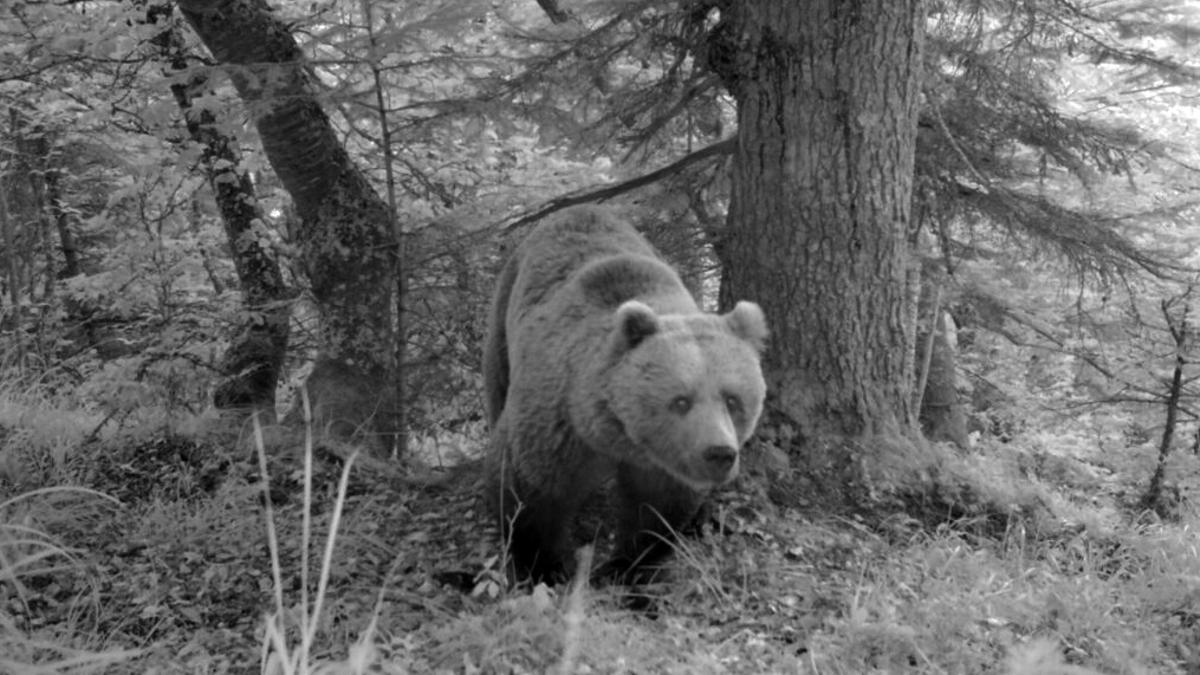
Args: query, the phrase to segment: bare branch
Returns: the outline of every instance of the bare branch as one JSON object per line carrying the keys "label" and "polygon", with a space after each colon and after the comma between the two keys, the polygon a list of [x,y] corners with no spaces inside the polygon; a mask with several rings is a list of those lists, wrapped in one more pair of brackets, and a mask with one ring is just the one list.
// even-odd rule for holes
{"label": "bare branch", "polygon": [[693,165],[713,157],[732,154],[737,141],[735,136],[705,147],[655,171],[615,184],[559,197],[551,200],[532,212],[500,225],[501,230],[510,230],[539,220],[551,214],[569,207],[587,203],[600,202],[653,183],[676,174]]}

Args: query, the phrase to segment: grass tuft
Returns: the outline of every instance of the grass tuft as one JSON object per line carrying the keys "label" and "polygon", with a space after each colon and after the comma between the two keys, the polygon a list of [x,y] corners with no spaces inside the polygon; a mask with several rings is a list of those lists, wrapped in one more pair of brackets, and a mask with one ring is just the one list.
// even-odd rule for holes
{"label": "grass tuft", "polygon": [[351,472],[357,452],[346,458],[338,484],[332,515],[319,568],[315,595],[309,599],[309,553],[312,535],[313,493],[313,452],[311,411],[308,399],[302,389],[302,398],[306,431],[304,452],[302,525],[301,530],[300,597],[294,612],[284,601],[284,586],[279,543],[275,527],[266,452],[261,429],[256,418],[254,423],[255,445],[262,475],[263,500],[272,571],[274,598],[274,612],[265,617],[262,650],[261,671],[264,675],[361,674],[369,671],[376,659],[373,637],[379,610],[378,604],[367,630],[349,649],[347,658],[340,660],[315,657],[313,649],[328,592],[336,542]]}
{"label": "grass tuft", "polygon": [[[89,641],[88,635],[78,628],[53,632],[51,637],[44,637],[31,627],[29,619],[37,614],[32,607],[43,595],[29,587],[33,584],[45,585],[46,581],[81,574],[83,565],[76,552],[61,543],[39,526],[40,514],[49,513],[59,516],[68,503],[76,510],[95,508],[87,503],[92,499],[115,501],[103,494],[83,488],[53,487],[29,491],[0,502],[0,597],[9,606],[15,605],[24,621],[18,621],[4,606],[0,609],[0,673],[94,673],[140,656],[141,650],[119,649],[92,650],[75,646]],[[56,506],[44,507],[44,502],[52,502]],[[84,495],[88,500],[68,499],[79,497]]]}

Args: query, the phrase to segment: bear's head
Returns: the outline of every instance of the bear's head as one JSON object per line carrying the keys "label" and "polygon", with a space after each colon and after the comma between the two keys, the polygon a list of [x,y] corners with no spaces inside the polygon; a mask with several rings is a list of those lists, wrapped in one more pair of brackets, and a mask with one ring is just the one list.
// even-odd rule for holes
{"label": "bear's head", "polygon": [[634,446],[632,460],[659,467],[690,487],[704,490],[731,481],[738,473],[740,448],[752,433],[760,415],[766,390],[759,359],[768,333],[761,309],[755,303],[741,302],[728,314],[659,314],[641,301],[627,301],[617,309],[610,347],[613,364],[608,374],[606,405]]}

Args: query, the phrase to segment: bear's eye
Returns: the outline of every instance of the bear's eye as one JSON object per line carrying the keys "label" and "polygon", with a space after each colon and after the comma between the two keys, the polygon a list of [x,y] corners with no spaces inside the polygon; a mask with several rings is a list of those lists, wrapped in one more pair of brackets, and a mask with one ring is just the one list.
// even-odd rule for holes
{"label": "bear's eye", "polygon": [[725,404],[730,412],[735,414],[742,412],[742,402],[736,395],[725,395]]}
{"label": "bear's eye", "polygon": [[692,400],[686,396],[679,396],[670,401],[670,409],[674,412],[680,415],[684,415],[688,413],[692,406]]}

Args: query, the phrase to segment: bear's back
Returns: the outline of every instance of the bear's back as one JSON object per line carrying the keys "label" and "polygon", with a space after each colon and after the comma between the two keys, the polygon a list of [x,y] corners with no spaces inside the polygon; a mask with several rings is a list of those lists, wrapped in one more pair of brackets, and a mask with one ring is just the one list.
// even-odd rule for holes
{"label": "bear's back", "polygon": [[[627,299],[646,298],[660,310],[678,309],[687,312],[694,303],[674,270],[664,262],[650,243],[629,224],[618,220],[602,208],[573,208],[561,217],[548,220],[534,229],[520,245],[515,257],[521,262],[514,301],[518,306],[528,308],[544,304],[556,292],[580,293],[580,297],[574,299],[597,309],[613,310]],[[653,298],[662,296],[664,302],[653,302]]]}

